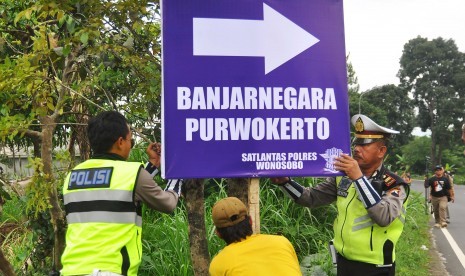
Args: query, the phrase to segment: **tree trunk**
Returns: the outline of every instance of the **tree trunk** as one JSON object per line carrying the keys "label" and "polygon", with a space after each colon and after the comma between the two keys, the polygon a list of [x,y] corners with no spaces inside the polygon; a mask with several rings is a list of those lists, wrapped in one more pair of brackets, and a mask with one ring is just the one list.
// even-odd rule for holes
{"label": "tree trunk", "polygon": [[32,136],[31,138],[33,145],[33,151],[34,157],[40,158],[41,156],[41,149],[40,151],[41,146],[41,142],[40,138],[36,136]]}
{"label": "tree trunk", "polygon": [[438,152],[437,156],[438,156],[437,160],[437,164],[441,164],[444,168],[445,164],[443,164],[442,163],[442,153],[443,151],[442,144],[439,144],[437,147],[437,152]]}
{"label": "tree trunk", "polygon": [[87,106],[82,103],[82,99],[78,101],[75,101],[73,106],[72,111],[76,113],[75,118],[78,124],[73,127],[73,132],[74,130],[76,140],[79,147],[80,155],[80,160],[86,160],[90,158],[90,145],[88,141],[87,130],[87,124],[89,120],[89,116],[87,114]]}
{"label": "tree trunk", "polygon": [[16,276],[16,275],[13,268],[3,253],[3,252],[0,247],[0,272],[1,272],[6,276]]}
{"label": "tree trunk", "polygon": [[431,164],[430,171],[436,165],[437,159],[436,147],[437,139],[437,134],[433,126],[431,129],[431,155],[430,153],[431,159]]}
{"label": "tree trunk", "polygon": [[431,170],[435,166],[437,161],[436,148],[436,140],[434,136],[434,139],[432,134],[431,145],[431,167],[429,169]]}
{"label": "tree trunk", "polygon": [[194,275],[199,276],[208,275],[208,271],[210,260],[208,249],[208,244],[206,238],[205,213],[204,190],[203,179],[188,179],[184,185],[183,190],[183,195],[184,193],[187,208],[190,249],[191,258],[194,271]]}
{"label": "tree trunk", "polygon": [[42,159],[43,165],[44,181],[50,184],[49,191],[49,197],[51,221],[54,231],[54,243],[53,258],[54,268],[57,270],[61,269],[61,255],[64,249],[65,243],[65,225],[64,216],[57,193],[56,180],[53,174],[52,165],[52,146],[53,134],[56,125],[55,122],[48,117],[44,117],[42,122],[44,126],[42,130]]}
{"label": "tree trunk", "polygon": [[75,149],[76,133],[72,128],[70,135],[68,147],[68,151],[70,155],[70,162],[68,166],[68,171],[73,170],[71,169],[75,167],[75,158],[76,154]]}
{"label": "tree trunk", "polygon": [[227,186],[227,192],[228,196],[236,197],[240,199],[244,204],[248,206],[249,201],[248,200],[248,191],[249,179],[247,178],[230,178],[232,179],[228,179]]}
{"label": "tree trunk", "polygon": [[76,59],[79,55],[82,49],[81,47],[75,47],[65,60],[62,76],[62,83],[60,87],[54,113],[50,116],[41,117],[41,120],[44,126],[42,128],[42,157],[45,180],[50,183],[49,196],[50,209],[49,210],[54,231],[53,269],[55,273],[62,268],[61,257],[65,247],[65,239],[66,229],[65,214],[61,207],[61,203],[58,197],[58,192],[56,180],[53,174],[52,167],[53,134],[56,128],[56,123],[59,121],[60,115],[59,109],[64,106],[65,96],[69,92],[67,87],[69,87],[75,78],[76,74],[75,65]]}
{"label": "tree trunk", "polygon": [[259,178],[253,178],[255,179],[247,178],[233,178],[228,180],[228,196],[238,197],[248,208],[250,217],[252,218],[252,226],[253,232],[257,234],[260,233],[259,193]]}

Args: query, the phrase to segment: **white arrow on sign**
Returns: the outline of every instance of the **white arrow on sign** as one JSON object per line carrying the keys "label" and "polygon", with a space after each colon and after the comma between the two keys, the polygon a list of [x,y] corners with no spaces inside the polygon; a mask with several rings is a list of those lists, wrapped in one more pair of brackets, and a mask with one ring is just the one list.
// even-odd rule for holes
{"label": "white arrow on sign", "polygon": [[265,74],[267,74],[310,47],[319,42],[319,40],[296,24],[264,3],[263,5],[264,13],[264,20],[258,20],[226,19],[206,18],[193,18],[193,54],[196,56],[232,56],[265,57]]}

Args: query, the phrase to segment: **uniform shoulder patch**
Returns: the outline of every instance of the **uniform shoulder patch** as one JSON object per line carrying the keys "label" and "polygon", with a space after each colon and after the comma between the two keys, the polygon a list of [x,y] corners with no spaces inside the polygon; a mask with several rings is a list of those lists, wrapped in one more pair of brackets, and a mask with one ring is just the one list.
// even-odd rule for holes
{"label": "uniform shoulder patch", "polygon": [[395,174],[389,171],[385,171],[384,175],[383,176],[383,180],[384,184],[387,189],[394,187],[403,183],[404,183],[403,179]]}
{"label": "uniform shoulder patch", "polygon": [[401,193],[401,189],[398,187],[394,187],[396,188],[393,188],[387,191],[387,195],[393,196],[395,197],[399,197]]}
{"label": "uniform shoulder patch", "polygon": [[383,180],[386,186],[389,187],[395,184],[396,182],[396,180],[391,176],[387,174],[384,174],[383,176]]}

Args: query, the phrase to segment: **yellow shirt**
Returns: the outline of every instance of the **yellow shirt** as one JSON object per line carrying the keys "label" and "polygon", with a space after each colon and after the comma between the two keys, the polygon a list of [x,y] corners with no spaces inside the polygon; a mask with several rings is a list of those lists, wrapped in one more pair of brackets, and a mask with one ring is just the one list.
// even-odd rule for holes
{"label": "yellow shirt", "polygon": [[264,275],[268,276],[273,275],[281,276],[302,275],[294,248],[287,238],[283,236],[259,234],[250,236],[239,242],[233,243],[228,245],[214,257],[210,265],[209,272],[211,276],[224,275],[244,275],[257,276]]}

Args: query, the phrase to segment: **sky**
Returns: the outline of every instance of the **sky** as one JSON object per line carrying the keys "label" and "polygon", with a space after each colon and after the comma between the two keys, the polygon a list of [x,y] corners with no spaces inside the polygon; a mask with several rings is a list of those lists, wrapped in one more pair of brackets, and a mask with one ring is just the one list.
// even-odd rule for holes
{"label": "sky", "polygon": [[377,86],[388,84],[399,84],[399,80],[396,76],[400,68],[399,61],[405,44],[410,40],[419,36],[432,40],[438,37],[454,40],[460,51],[465,53],[465,0],[344,0],[344,20],[346,51],[353,66],[359,82],[361,92]]}

